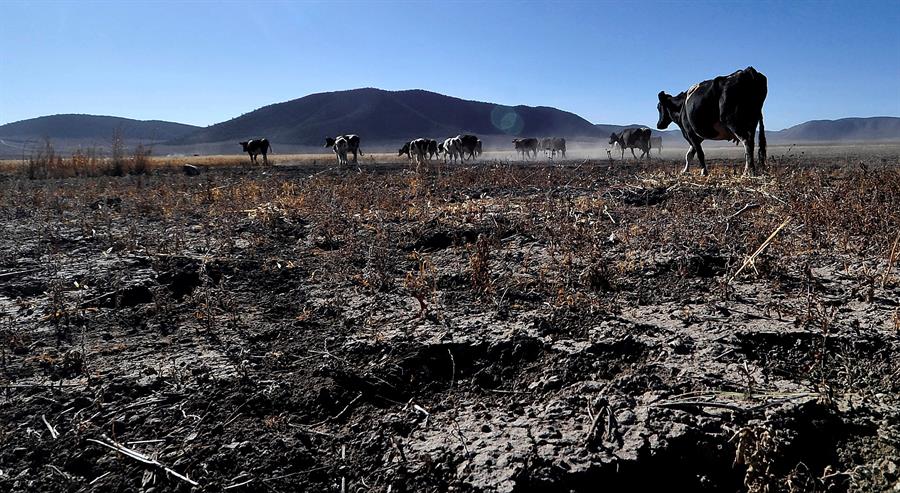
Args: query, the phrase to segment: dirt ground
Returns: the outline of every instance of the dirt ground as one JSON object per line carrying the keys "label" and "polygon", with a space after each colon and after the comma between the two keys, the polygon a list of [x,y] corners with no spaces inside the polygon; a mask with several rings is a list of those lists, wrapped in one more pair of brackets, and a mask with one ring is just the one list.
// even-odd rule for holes
{"label": "dirt ground", "polygon": [[900,158],[896,155],[775,158],[763,177],[743,178],[735,161],[712,160],[712,176],[679,175],[677,160],[646,163],[573,160],[556,164],[487,162],[416,174],[401,164],[366,165],[361,172],[308,163],[265,168],[211,167],[195,178],[167,169],[139,176],[28,180],[11,173],[0,176],[0,492],[87,491],[583,492],[592,491],[883,491],[900,487],[900,260]]}

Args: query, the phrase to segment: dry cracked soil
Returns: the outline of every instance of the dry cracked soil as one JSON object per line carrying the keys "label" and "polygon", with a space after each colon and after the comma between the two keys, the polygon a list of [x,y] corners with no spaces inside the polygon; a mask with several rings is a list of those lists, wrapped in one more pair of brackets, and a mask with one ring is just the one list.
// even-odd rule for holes
{"label": "dry cracked soil", "polygon": [[194,178],[166,169],[139,176],[27,180],[13,173],[0,176],[0,400],[0,490],[13,492],[318,491],[352,492],[827,491],[885,491],[900,488],[900,402],[898,390],[900,159],[864,156],[774,159],[763,177],[743,178],[732,162],[714,162],[711,178],[677,174],[677,162],[483,163],[414,174],[401,164],[368,165],[362,171],[287,164],[269,168],[211,168]]}

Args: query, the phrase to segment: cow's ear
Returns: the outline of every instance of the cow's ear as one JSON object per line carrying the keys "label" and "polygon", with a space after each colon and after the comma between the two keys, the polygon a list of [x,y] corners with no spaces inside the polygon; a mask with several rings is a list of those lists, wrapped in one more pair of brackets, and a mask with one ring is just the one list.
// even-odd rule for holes
{"label": "cow's ear", "polygon": [[659,101],[661,102],[665,102],[665,100],[669,97],[664,91],[660,91],[658,95]]}

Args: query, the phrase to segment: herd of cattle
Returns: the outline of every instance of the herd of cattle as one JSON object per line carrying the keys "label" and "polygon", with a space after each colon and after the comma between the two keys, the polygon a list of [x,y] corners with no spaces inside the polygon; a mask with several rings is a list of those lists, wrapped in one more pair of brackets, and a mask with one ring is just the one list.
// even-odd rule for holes
{"label": "herd of cattle", "polygon": [[[703,175],[708,173],[701,144],[702,140],[725,140],[743,144],[745,151],[745,173],[755,173],[754,152],[754,140],[757,124],[759,128],[759,163],[765,165],[766,143],[762,113],[762,107],[767,94],[767,78],[751,67],[701,82],[674,97],[662,91],[658,95],[658,129],[662,130],[675,123],[689,144],[683,172],[687,172],[694,155],[698,157]],[[463,134],[440,141],[421,137],[407,142],[399,149],[398,156],[405,155],[418,166],[437,157],[443,157],[444,163],[475,159],[483,153],[482,142],[476,135]],[[636,160],[635,148],[641,151],[640,159],[649,158],[652,147],[662,151],[662,137],[652,137],[650,128],[630,128],[610,135],[608,143],[620,150],[622,160],[627,147]],[[515,150],[522,159],[536,159],[540,151],[550,158],[558,156],[566,158],[566,139],[558,137],[538,138],[513,138],[512,143]],[[351,134],[325,138],[325,147],[331,147],[340,166],[349,164],[348,154],[352,154],[352,162],[357,164],[357,156],[362,154],[359,136]],[[262,154],[263,162],[267,163],[266,153],[272,148],[266,138],[240,142],[244,151],[250,155],[252,163],[257,163],[257,154]],[[607,156],[612,158],[611,149],[607,148]]]}

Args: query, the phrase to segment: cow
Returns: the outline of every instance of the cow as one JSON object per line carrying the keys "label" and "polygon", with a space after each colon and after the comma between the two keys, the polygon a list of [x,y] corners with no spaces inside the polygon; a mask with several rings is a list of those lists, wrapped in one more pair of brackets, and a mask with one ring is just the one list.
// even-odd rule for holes
{"label": "cow", "polygon": [[345,134],[347,135],[342,135],[336,138],[326,137],[324,147],[334,147],[337,138],[344,138],[347,145],[347,151],[353,154],[353,162],[354,164],[358,163],[357,156],[357,152],[360,156],[364,155],[360,148],[360,140],[359,136],[352,134]]}
{"label": "cow", "polygon": [[247,152],[250,156],[251,160],[251,164],[258,164],[257,155],[262,153],[263,159],[263,163],[267,166],[267,152],[272,149],[268,140],[264,138],[260,139],[255,139],[239,142],[243,149],[243,152]]}
{"label": "cow", "polygon": [[482,142],[479,138],[476,143],[475,150],[475,155],[476,157],[480,157],[483,153],[483,146]]}
{"label": "cow", "polygon": [[421,164],[425,163],[428,151],[428,146],[429,144],[428,139],[418,138],[408,143],[409,148],[409,152],[414,160],[418,169]]}
{"label": "cow", "polygon": [[410,142],[403,143],[405,144],[398,150],[398,157],[401,156],[405,154],[409,160],[410,159],[412,158],[410,151],[410,146],[411,140]]}
{"label": "cow", "polygon": [[650,145],[651,149],[653,148],[657,148],[658,150],[658,154],[661,154],[662,148],[662,137],[651,137],[650,140]]}
{"label": "cow", "polygon": [[441,145],[443,149],[444,155],[444,161],[452,160],[455,163],[457,158],[461,157],[462,150],[461,141],[459,137],[453,137],[445,140]]}
{"label": "cow", "polygon": [[688,91],[672,96],[662,91],[658,95],[659,129],[665,129],[673,122],[680,128],[690,147],[685,157],[684,173],[688,172],[691,159],[696,154],[700,163],[702,176],[708,173],[701,144],[703,140],[726,140],[743,142],[745,150],[745,163],[744,174],[755,174],[755,167],[753,154],[756,129],[759,125],[759,164],[765,167],[766,153],[766,142],[762,111],[767,93],[767,78],[751,66],[726,76],[721,76],[695,84]]}
{"label": "cow", "polygon": [[645,157],[649,158],[651,129],[643,128],[636,129],[630,128],[618,133],[611,133],[608,144],[617,144],[621,150],[621,159],[624,159],[624,153],[626,148],[630,149],[634,158],[638,159],[634,152],[635,146],[642,151],[641,160]]}
{"label": "cow", "polygon": [[477,144],[480,142],[477,136],[469,134],[463,134],[456,137],[459,142],[460,148],[459,152],[462,159],[465,160],[467,155],[472,159],[474,159],[478,150],[479,145]]}
{"label": "cow", "polygon": [[546,157],[550,157],[552,153],[552,138],[542,138],[540,142],[540,149],[542,150]]}
{"label": "cow", "polygon": [[566,148],[566,139],[557,137],[548,137],[540,140],[540,148],[548,158],[554,158],[558,152],[565,158]]}
{"label": "cow", "polygon": [[560,153],[565,160],[566,154],[566,142],[565,138],[560,138],[551,138],[551,153],[554,157],[556,153]]}
{"label": "cow", "polygon": [[513,139],[512,142],[518,154],[520,154],[523,160],[529,157],[533,157],[536,159],[540,143],[538,139],[534,138],[526,138],[522,139]]}
{"label": "cow", "polygon": [[433,159],[438,153],[438,142],[433,139],[427,139],[427,148],[428,156],[429,160]]}
{"label": "cow", "polygon": [[332,148],[337,158],[339,166],[343,166],[348,164],[347,154],[350,147],[348,139],[343,136],[340,136],[332,140]]}

